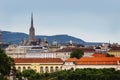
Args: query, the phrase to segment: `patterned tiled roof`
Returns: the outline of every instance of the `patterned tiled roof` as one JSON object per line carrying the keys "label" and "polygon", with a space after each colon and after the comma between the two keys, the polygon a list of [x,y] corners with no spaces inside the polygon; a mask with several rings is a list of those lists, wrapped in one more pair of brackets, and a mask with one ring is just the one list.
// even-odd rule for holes
{"label": "patterned tiled roof", "polygon": [[62,62],[64,61],[59,58],[15,58],[14,61],[15,59],[15,63],[64,63]]}

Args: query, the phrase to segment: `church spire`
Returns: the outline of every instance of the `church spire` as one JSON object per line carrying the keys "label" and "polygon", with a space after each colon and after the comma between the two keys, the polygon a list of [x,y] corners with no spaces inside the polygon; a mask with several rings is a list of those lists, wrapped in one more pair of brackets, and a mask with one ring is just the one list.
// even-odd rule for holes
{"label": "church spire", "polygon": [[33,27],[33,13],[31,13],[31,27]]}
{"label": "church spire", "polygon": [[36,41],[35,40],[35,31],[33,23],[33,13],[31,13],[31,25],[29,31],[29,43]]}

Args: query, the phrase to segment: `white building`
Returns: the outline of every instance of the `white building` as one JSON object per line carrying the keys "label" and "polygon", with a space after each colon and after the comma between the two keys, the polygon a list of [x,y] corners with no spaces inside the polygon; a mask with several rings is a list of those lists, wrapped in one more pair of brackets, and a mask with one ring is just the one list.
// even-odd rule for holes
{"label": "white building", "polygon": [[63,66],[63,70],[75,69],[80,68],[80,69],[89,68],[94,68],[98,69],[105,68],[115,68],[116,70],[120,70],[120,57],[83,57],[79,59],[74,58],[70,58],[66,60]]}

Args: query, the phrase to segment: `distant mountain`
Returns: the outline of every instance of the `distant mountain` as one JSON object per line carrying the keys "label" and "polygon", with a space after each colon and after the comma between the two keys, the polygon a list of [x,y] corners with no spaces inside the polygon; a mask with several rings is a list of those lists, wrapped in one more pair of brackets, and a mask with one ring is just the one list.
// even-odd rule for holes
{"label": "distant mountain", "polygon": [[2,41],[10,43],[19,43],[25,39],[26,38],[28,38],[28,35],[24,33],[15,32],[3,31],[2,32]]}
{"label": "distant mountain", "polygon": [[[51,43],[55,40],[59,41],[57,42],[60,43],[67,43],[71,40],[75,43],[83,44],[86,42],[82,40],[68,35],[59,35],[47,36],[41,35],[37,35],[36,38],[40,38],[42,41],[45,37],[49,43]],[[4,42],[13,43],[19,43],[25,39],[28,39],[28,34],[17,32],[16,32],[2,31],[2,39]]]}
{"label": "distant mountain", "polygon": [[[86,42],[84,40],[74,37],[70,36],[65,34],[66,35],[55,35],[51,36],[37,35],[36,38],[39,39],[39,37],[42,41],[45,37],[50,44],[55,40],[59,41],[57,42],[60,43],[68,43],[70,40],[74,42],[72,43],[76,43],[86,45],[97,45],[100,43],[96,43]],[[28,39],[28,34],[17,32],[16,32],[2,31],[2,39],[4,42],[13,43],[21,43],[24,39]]]}

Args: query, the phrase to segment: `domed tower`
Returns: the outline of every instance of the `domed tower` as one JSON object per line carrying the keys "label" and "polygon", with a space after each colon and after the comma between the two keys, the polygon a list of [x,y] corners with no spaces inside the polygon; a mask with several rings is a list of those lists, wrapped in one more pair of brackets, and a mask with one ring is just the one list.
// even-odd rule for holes
{"label": "domed tower", "polygon": [[33,12],[31,15],[31,26],[29,30],[29,43],[36,41],[35,40],[35,30],[33,24]]}

